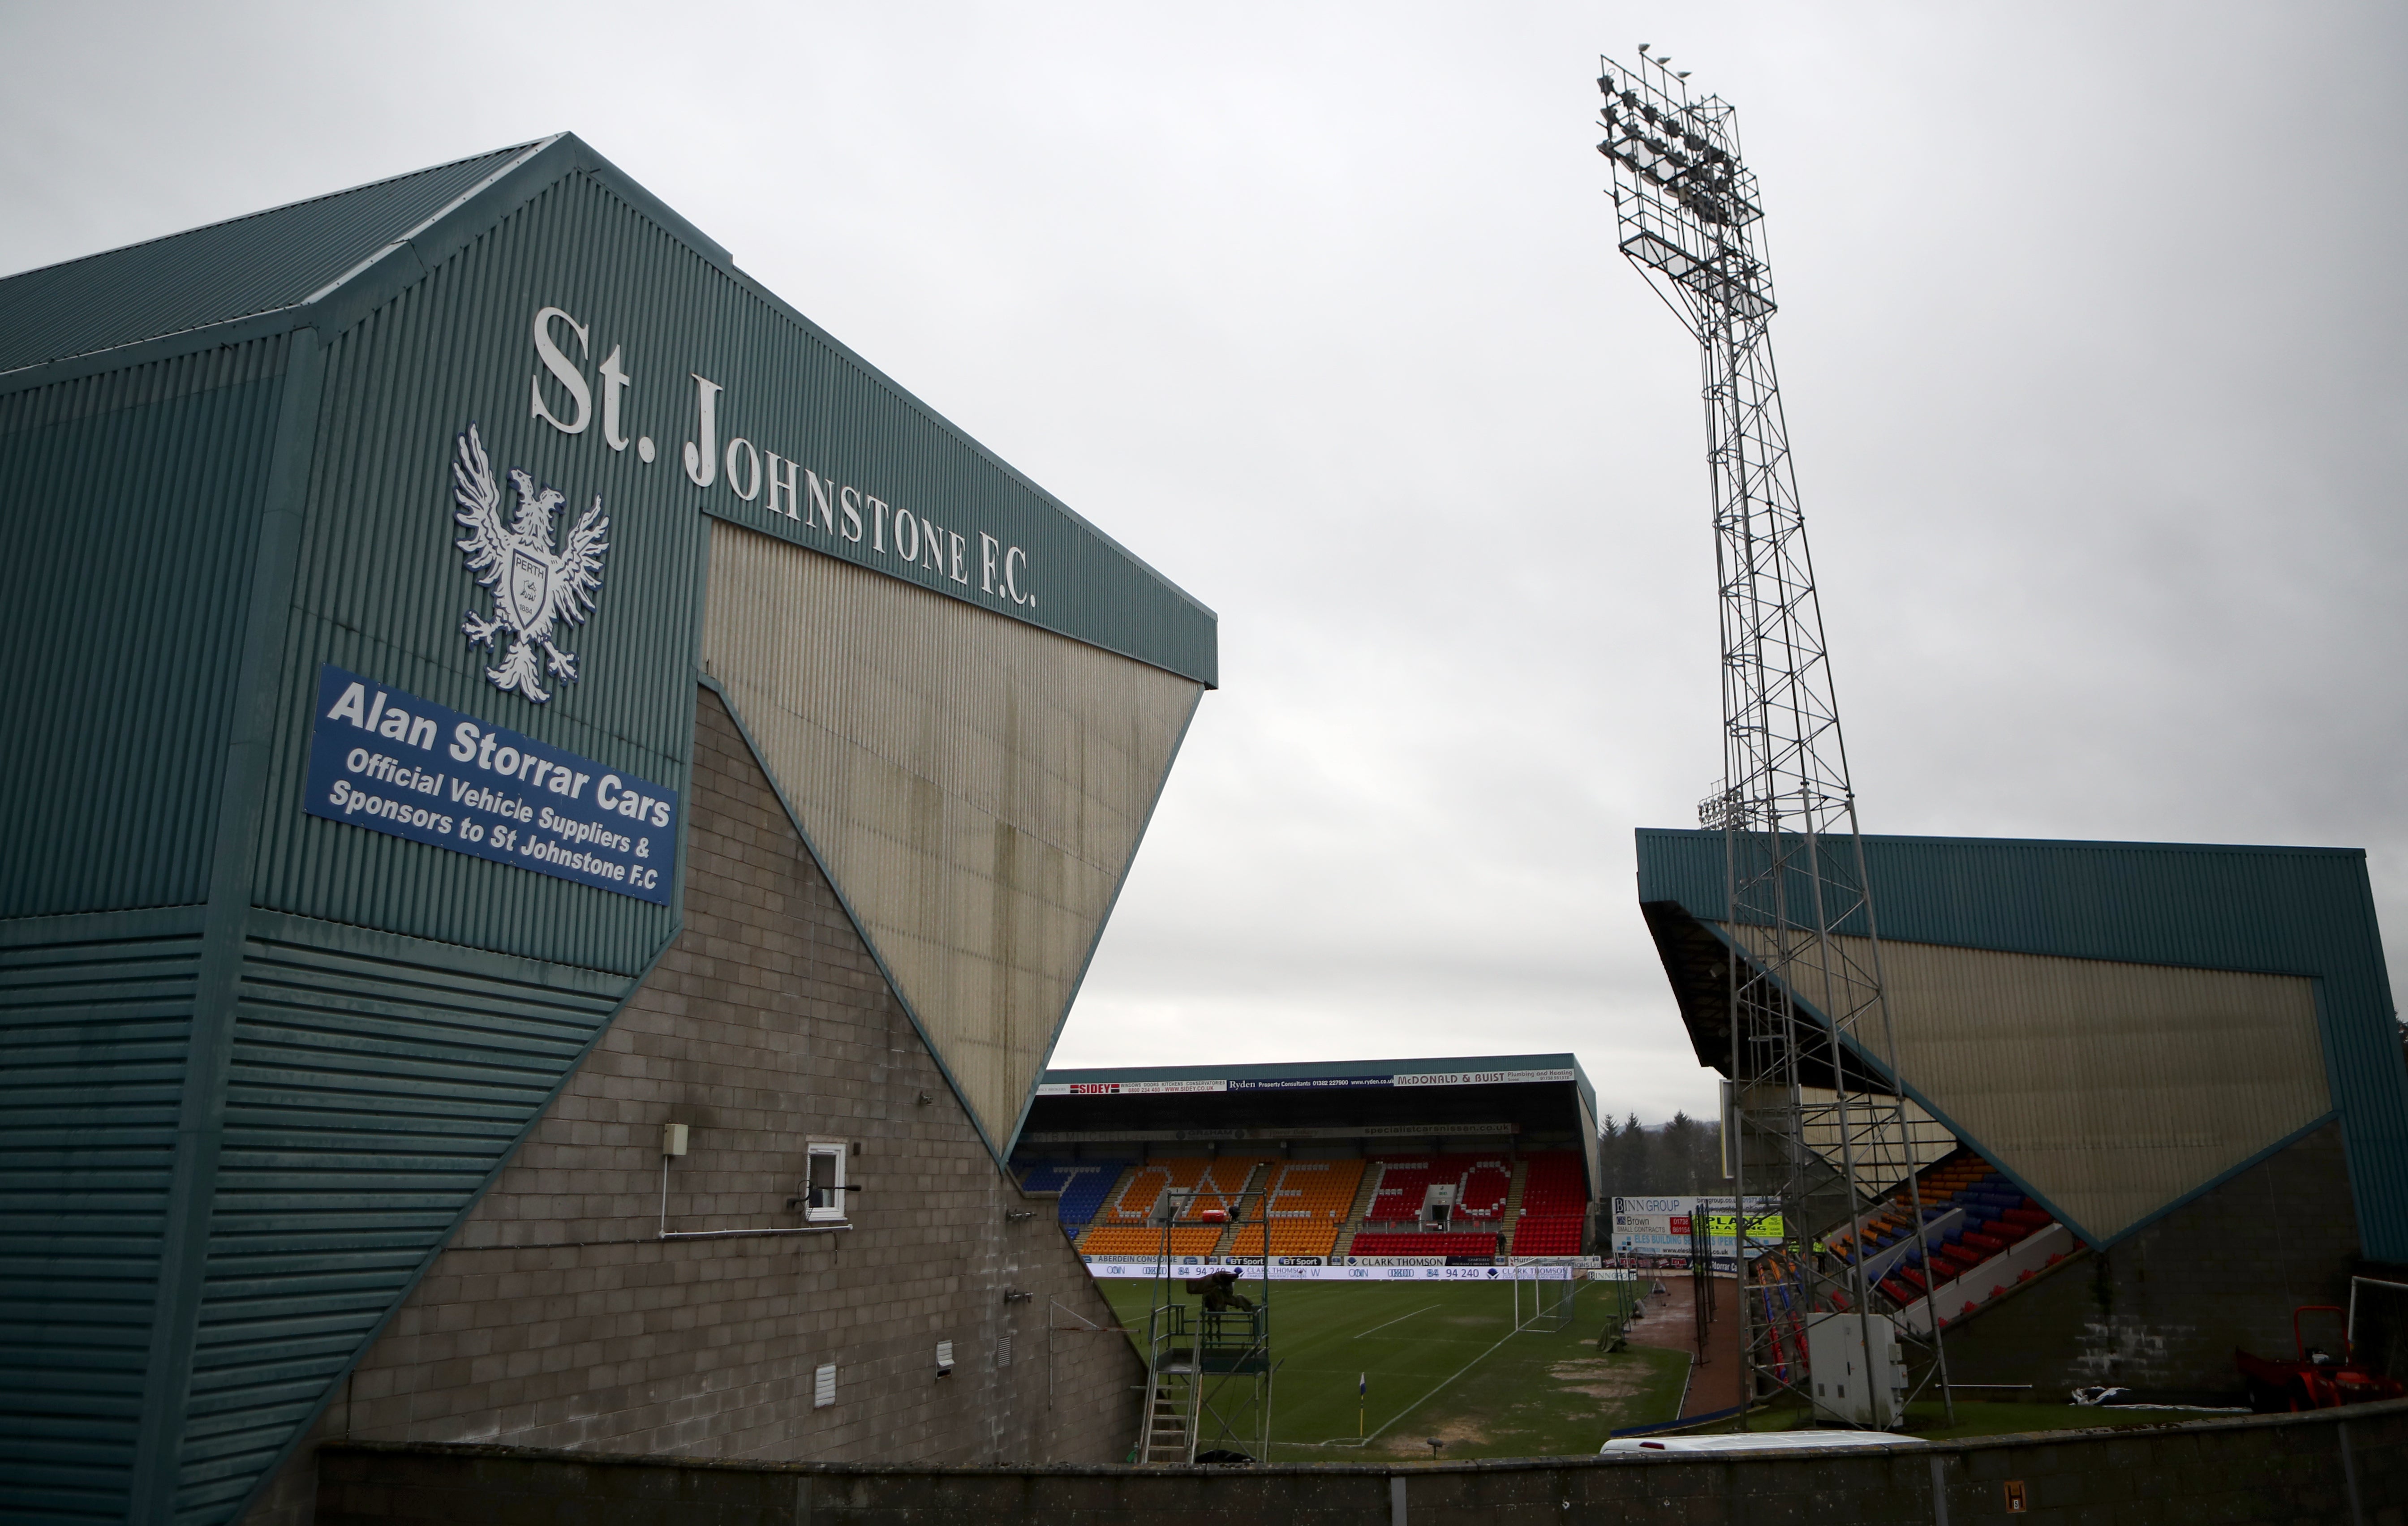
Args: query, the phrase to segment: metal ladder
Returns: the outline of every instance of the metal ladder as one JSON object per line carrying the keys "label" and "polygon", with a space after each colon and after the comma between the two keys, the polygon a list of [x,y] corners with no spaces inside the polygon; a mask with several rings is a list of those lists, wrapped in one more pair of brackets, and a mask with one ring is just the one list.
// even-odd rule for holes
{"label": "metal ladder", "polygon": [[1194,1462],[1197,1427],[1196,1406],[1199,1392],[1192,1366],[1165,1364],[1151,1374],[1147,1388],[1138,1461],[1142,1464],[1186,1464]]}

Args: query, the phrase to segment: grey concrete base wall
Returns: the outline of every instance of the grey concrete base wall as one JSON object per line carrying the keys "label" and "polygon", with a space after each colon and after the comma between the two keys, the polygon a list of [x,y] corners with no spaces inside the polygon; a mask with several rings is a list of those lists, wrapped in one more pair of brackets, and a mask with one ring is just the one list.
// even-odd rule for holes
{"label": "grey concrete base wall", "polygon": [[2127,1431],[2010,1437],[1850,1455],[1760,1454],[1722,1462],[1669,1455],[1381,1468],[911,1470],[684,1464],[647,1459],[608,1460],[491,1448],[413,1449],[330,1447],[322,1459],[320,1526],[519,1526],[538,1522],[608,1521],[613,1526],[883,1526],[939,1520],[1005,1526],[1830,1526],[1836,1522],[1966,1523],[2009,1519],[2009,1484],[2020,1485],[2024,1521],[2155,1526],[2213,1521],[2321,1526],[2401,1526],[2408,1501],[2408,1401],[2354,1410]]}
{"label": "grey concrete base wall", "polygon": [[1946,1334],[1951,1378],[1966,1384],[2031,1384],[2042,1401],[2061,1401],[2071,1389],[2095,1383],[2204,1393],[2240,1393],[2242,1385],[2232,1356],[2236,1346],[2273,1358],[2293,1352],[2292,1312],[2300,1304],[2346,1304],[2348,1279],[2360,1245],[2338,1123],[2327,1125],[2103,1251],[2081,1255]]}
{"label": "grey concrete base wall", "polygon": [[[252,1508],[250,1526],[306,1521],[313,1494],[310,1451],[337,1441],[480,1442],[699,1458],[928,1464],[1121,1462],[1135,1437],[1142,1365],[1056,1221],[1054,1198],[1024,1196],[996,1165],[716,695],[703,692],[697,726],[684,932],[328,1405],[308,1443]],[[793,1229],[809,1140],[847,1141],[852,1227],[825,1234],[663,1241],[663,1123],[690,1125],[690,1154],[668,1162],[665,1219],[671,1232]],[[836,1402],[814,1405],[813,1373],[824,1362],[837,1366]],[[952,1341],[956,1366],[939,1376],[938,1342]]]}

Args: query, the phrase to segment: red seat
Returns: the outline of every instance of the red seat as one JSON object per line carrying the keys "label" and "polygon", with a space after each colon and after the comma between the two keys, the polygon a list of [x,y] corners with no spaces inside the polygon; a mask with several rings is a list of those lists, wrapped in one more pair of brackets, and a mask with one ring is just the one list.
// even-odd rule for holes
{"label": "red seat", "polygon": [[1396,1257],[1493,1257],[1496,1252],[1496,1235],[1488,1234],[1405,1232],[1401,1233],[1378,1233],[1358,1230],[1349,1252],[1355,1256]]}

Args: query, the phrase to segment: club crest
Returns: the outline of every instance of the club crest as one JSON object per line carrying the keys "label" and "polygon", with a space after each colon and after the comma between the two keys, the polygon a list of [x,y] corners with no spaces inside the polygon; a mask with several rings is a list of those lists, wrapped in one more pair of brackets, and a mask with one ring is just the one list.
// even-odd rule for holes
{"label": "club crest", "polygon": [[497,687],[540,704],[552,697],[540,681],[543,670],[563,681],[577,681],[576,657],[555,644],[558,624],[582,624],[594,608],[594,595],[601,585],[609,523],[599,494],[554,552],[554,513],[566,497],[549,485],[538,489],[526,473],[513,468],[509,474],[519,502],[515,516],[506,523],[501,511],[500,491],[474,424],[459,437],[453,464],[455,521],[469,533],[456,542],[468,570],[492,595],[494,611],[490,620],[467,611],[462,629],[471,646],[497,650],[496,635],[508,635],[508,649],[485,676]]}

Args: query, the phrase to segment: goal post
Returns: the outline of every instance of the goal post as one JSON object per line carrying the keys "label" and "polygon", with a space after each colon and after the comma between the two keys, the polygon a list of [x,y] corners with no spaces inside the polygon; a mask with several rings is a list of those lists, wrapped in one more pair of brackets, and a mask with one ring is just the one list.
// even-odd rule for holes
{"label": "goal post", "polygon": [[[1540,1265],[1527,1268],[1534,1275],[1526,1279],[1518,1276],[1509,1279],[1513,1304],[1513,1333],[1558,1333],[1570,1324],[1578,1290],[1578,1267]],[[1526,1301],[1522,1291],[1526,1283],[1529,1292]]]}

